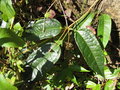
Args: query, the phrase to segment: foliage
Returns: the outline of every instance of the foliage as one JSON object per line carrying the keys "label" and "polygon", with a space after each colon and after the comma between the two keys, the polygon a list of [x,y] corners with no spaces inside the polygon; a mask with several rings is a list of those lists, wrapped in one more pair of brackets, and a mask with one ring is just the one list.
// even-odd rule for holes
{"label": "foliage", "polygon": [[15,10],[13,9],[11,0],[0,0],[0,10],[3,14],[2,13],[2,18],[4,21],[8,21],[10,19],[15,16]]}
{"label": "foliage", "polygon": [[90,30],[86,29],[80,29],[82,30],[77,30],[75,34],[75,37],[77,45],[79,48],[82,54],[90,68],[92,69],[103,76],[104,76],[104,57],[103,52],[96,38],[92,32]]}
{"label": "foliage", "polygon": [[11,85],[4,77],[1,73],[0,75],[0,90],[17,90],[17,88],[16,87]]}
{"label": "foliage", "polygon": [[[51,90],[58,89],[65,90],[81,88],[81,89],[90,88],[93,90],[100,90],[104,88],[106,90],[114,90],[116,86],[119,88],[119,80],[118,82],[120,72],[120,68],[109,68],[107,60],[104,53],[107,45],[109,41],[111,30],[111,19],[109,15],[101,13],[98,17],[96,17],[96,13],[91,11],[90,9],[85,13],[77,20],[68,26],[64,25],[59,21],[57,19],[48,17],[38,18],[33,21],[25,22],[26,23],[23,27],[19,21],[18,23],[16,19],[17,17],[16,12],[13,7],[11,0],[0,0],[1,21],[0,32],[0,44],[1,48],[0,55],[1,56],[0,61],[0,90],[8,90],[8,86],[10,90],[25,89],[33,89],[31,90],[42,89]],[[97,31],[93,27],[95,22],[96,18],[99,18],[97,25]],[[28,0],[26,0],[26,4],[29,4]],[[72,40],[73,44],[69,41]],[[98,81],[101,83],[96,83]]]}
{"label": "foliage", "polygon": [[54,37],[59,34],[62,28],[60,22],[55,19],[41,19],[37,21],[33,24],[33,25],[26,30],[25,33],[27,35],[27,39],[35,41],[45,39]]}
{"label": "foliage", "polygon": [[43,73],[47,73],[45,72],[50,69],[58,60],[60,56],[61,52],[61,50],[58,44],[54,43],[46,43],[46,44],[42,46],[36,50],[31,54],[29,56],[26,61],[27,64],[32,68],[33,68],[32,76],[32,80],[34,80],[36,77],[38,72],[42,73],[41,74],[41,76],[45,74]]}
{"label": "foliage", "polygon": [[0,28],[0,45],[4,47],[21,47],[25,44],[23,40],[22,39],[12,32],[13,31],[5,28]]}
{"label": "foliage", "polygon": [[107,44],[110,37],[111,29],[111,20],[109,15],[103,14],[99,17],[98,31],[98,33],[97,33],[100,38],[101,42],[102,42],[104,47],[106,47]]}

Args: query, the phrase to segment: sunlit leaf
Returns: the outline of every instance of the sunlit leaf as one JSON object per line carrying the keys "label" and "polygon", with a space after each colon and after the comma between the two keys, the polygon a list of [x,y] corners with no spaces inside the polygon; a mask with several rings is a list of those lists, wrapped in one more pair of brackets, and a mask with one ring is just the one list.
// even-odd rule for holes
{"label": "sunlit leaf", "polygon": [[3,28],[5,29],[1,28],[0,29],[0,46],[9,47],[21,47],[25,44],[23,40],[15,34],[13,34],[15,33],[10,30],[8,29]]}
{"label": "sunlit leaf", "polygon": [[30,29],[27,29],[25,33],[25,37],[29,40],[31,40],[35,41],[45,39],[54,37],[60,33],[62,28],[60,22],[58,20],[54,19],[41,19],[39,20],[33,24],[34,25],[28,28]]}
{"label": "sunlit leaf", "polygon": [[71,80],[72,82],[79,86],[79,84],[76,77],[73,75],[73,78]]}
{"label": "sunlit leaf", "polygon": [[113,80],[108,80],[105,85],[104,90],[115,90],[115,81]]}
{"label": "sunlit leaf", "polygon": [[19,22],[15,24],[13,28],[14,28],[14,32],[19,36],[22,36],[23,30],[23,29],[20,23]]}
{"label": "sunlit leaf", "polygon": [[90,30],[86,29],[82,29],[75,32],[75,40],[79,49],[81,52],[85,60],[90,68],[94,71],[98,73],[103,76],[104,76],[104,57],[103,52],[99,44],[99,43],[94,35]]}
{"label": "sunlit leaf", "polygon": [[98,35],[104,47],[105,48],[110,38],[111,28],[111,20],[110,16],[106,14],[102,14],[99,18],[99,22],[97,31],[97,35]]}
{"label": "sunlit leaf", "polygon": [[86,87],[87,88],[91,88],[93,90],[101,90],[101,85],[99,84],[97,84],[91,81],[89,81],[85,84],[87,84]]}
{"label": "sunlit leaf", "polygon": [[106,66],[105,65],[104,70],[105,78],[107,79],[111,79],[115,77],[112,77],[112,73],[110,69]]}
{"label": "sunlit leaf", "polygon": [[114,77],[118,77],[120,73],[120,67],[116,69],[115,69],[113,74],[111,75]]}
{"label": "sunlit leaf", "polygon": [[91,89],[93,90],[101,90],[101,84],[97,84],[94,88]]}
{"label": "sunlit leaf", "polygon": [[14,17],[15,13],[15,10],[13,9],[11,0],[0,0],[0,10],[3,14],[2,15],[3,20],[7,21],[8,20],[13,17]]}
{"label": "sunlit leaf", "polygon": [[91,81],[88,81],[86,84],[86,88],[94,88],[96,85],[97,84]]}
{"label": "sunlit leaf", "polygon": [[79,30],[85,28],[87,28],[85,27],[91,25],[91,23],[95,15],[94,13],[90,13],[86,15],[85,15],[83,19],[81,19],[74,25],[73,29],[75,30]]}
{"label": "sunlit leaf", "polygon": [[15,86],[11,85],[4,77],[1,73],[0,76],[0,90],[18,90]]}
{"label": "sunlit leaf", "polygon": [[28,66],[32,67],[33,69],[32,75],[32,79],[30,80],[34,80],[36,77],[38,73],[38,72],[42,74],[40,75],[42,75],[48,71],[58,60],[60,56],[61,52],[61,50],[58,44],[54,43],[46,43],[46,44],[40,47],[31,54],[29,56],[27,59],[27,62]]}
{"label": "sunlit leaf", "polygon": [[114,72],[112,72],[113,70],[112,71],[109,67],[108,69],[108,66],[105,66],[104,69],[104,73],[105,77],[104,79],[101,75],[97,74],[94,76],[96,77],[100,80],[103,81],[105,79],[116,79],[118,76],[119,78],[120,68],[115,69]]}

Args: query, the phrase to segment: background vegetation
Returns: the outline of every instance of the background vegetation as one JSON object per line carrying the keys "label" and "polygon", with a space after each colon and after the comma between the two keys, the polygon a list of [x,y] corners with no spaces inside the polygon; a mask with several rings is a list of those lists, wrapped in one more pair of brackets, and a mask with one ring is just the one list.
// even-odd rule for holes
{"label": "background vegetation", "polygon": [[[81,9],[80,7],[75,8],[75,3],[71,0],[27,0],[19,0],[21,1],[13,0],[0,0],[0,61],[0,90],[61,90],[103,90],[111,90],[120,89],[120,73],[119,62],[117,59],[114,63],[111,58],[109,50],[110,38],[112,27],[112,20],[109,14],[103,13],[99,7],[101,0],[95,0],[90,7],[87,4],[87,0],[83,0],[80,4]],[[120,50],[117,48],[118,52]]]}

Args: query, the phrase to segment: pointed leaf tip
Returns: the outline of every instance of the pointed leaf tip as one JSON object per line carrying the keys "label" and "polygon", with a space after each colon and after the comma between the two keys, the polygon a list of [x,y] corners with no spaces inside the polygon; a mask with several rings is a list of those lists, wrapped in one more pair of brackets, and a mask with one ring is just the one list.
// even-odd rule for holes
{"label": "pointed leaf tip", "polygon": [[79,49],[81,52],[85,60],[90,68],[94,71],[103,76],[104,76],[104,57],[103,52],[99,44],[99,43],[94,35],[90,30],[86,29],[82,29],[80,30],[75,32],[75,40]]}

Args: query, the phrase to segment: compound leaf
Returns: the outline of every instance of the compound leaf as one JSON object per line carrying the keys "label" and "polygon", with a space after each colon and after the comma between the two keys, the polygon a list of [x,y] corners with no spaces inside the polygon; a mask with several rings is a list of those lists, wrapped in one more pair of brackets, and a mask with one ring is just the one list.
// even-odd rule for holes
{"label": "compound leaf", "polygon": [[29,56],[27,59],[27,62],[28,66],[32,67],[33,70],[32,75],[32,79],[30,80],[34,80],[36,77],[38,73],[38,72],[42,75],[43,75],[57,62],[60,56],[61,52],[61,50],[58,44],[54,43],[46,43],[46,44],[40,47],[31,54]]}

